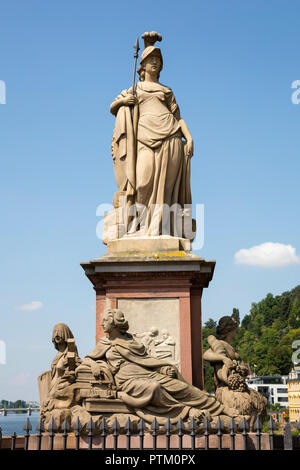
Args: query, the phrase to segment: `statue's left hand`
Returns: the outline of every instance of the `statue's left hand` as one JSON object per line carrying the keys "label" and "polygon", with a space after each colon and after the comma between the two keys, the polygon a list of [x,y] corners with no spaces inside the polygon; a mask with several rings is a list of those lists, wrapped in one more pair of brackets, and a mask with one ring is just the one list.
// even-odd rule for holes
{"label": "statue's left hand", "polygon": [[172,378],[176,378],[177,374],[175,369],[172,367],[168,367],[166,371],[166,375]]}
{"label": "statue's left hand", "polygon": [[192,139],[188,139],[190,140],[187,140],[186,145],[186,155],[191,158],[193,156],[194,148],[194,144]]}

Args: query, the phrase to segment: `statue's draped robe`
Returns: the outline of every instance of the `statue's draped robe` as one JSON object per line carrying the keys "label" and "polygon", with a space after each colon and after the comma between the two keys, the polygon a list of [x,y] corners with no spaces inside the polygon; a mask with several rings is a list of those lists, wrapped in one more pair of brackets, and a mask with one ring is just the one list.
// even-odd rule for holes
{"label": "statue's draped robe", "polygon": [[[158,235],[163,233],[163,222],[168,228],[169,220],[164,218],[164,204],[170,207],[175,204],[182,206],[191,204],[190,175],[190,160],[185,153],[179,121],[180,117],[179,109],[171,89],[158,83],[146,82],[137,82],[136,93],[138,100],[134,115],[138,117],[132,122],[129,106],[121,106],[117,112],[112,144],[115,172],[119,191],[125,191],[129,195],[135,194],[135,202],[141,219],[145,225],[145,235]],[[117,97],[116,101],[133,90],[124,91]],[[171,234],[174,234],[174,222],[171,222]],[[153,209],[154,213],[142,209],[142,205],[147,209]],[[167,228],[165,233],[169,234]]]}
{"label": "statue's draped robe", "polygon": [[214,416],[221,414],[224,407],[213,397],[186,382],[178,372],[178,378],[173,378],[166,375],[166,370],[172,365],[147,355],[144,345],[134,341],[129,334],[127,339],[119,339],[111,340],[104,338],[100,340],[93,351],[87,357],[101,363],[104,359],[114,376],[118,390],[122,392],[122,400],[141,417],[148,421],[152,421],[155,416],[159,420],[169,417],[175,422],[180,418],[186,418],[191,408],[208,411]]}
{"label": "statue's draped robe", "polygon": [[[49,371],[51,379],[50,386],[46,399],[47,405],[41,402],[41,415],[46,412],[55,409],[69,408],[74,401],[74,394],[77,387],[77,383],[70,383],[68,379],[65,378],[65,372],[68,371],[68,349],[67,348],[62,352],[58,352],[51,364],[51,371]],[[75,363],[77,368],[81,364],[81,360],[78,355],[76,347]]]}

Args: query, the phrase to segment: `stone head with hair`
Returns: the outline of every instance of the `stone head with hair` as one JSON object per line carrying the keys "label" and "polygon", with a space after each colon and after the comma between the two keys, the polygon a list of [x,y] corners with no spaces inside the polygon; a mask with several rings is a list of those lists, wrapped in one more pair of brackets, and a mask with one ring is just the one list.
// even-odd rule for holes
{"label": "stone head with hair", "polygon": [[231,316],[223,316],[219,321],[216,332],[216,336],[218,339],[223,340],[227,337],[228,334],[232,332],[236,332],[236,331],[238,327],[238,323],[235,317]]}
{"label": "stone head with hair", "polygon": [[107,309],[103,315],[102,324],[104,331],[109,333],[114,327],[122,333],[126,333],[129,328],[128,322],[125,318],[123,312],[119,309]]}

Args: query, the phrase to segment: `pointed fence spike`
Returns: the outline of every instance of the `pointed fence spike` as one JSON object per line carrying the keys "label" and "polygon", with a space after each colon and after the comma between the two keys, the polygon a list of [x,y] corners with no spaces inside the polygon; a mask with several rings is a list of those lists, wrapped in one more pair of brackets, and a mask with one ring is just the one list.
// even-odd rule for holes
{"label": "pointed fence spike", "polygon": [[205,417],[204,421],[202,426],[204,430],[206,433],[210,431],[211,427],[210,423],[207,417]]}
{"label": "pointed fence spike", "polygon": [[119,432],[120,428],[120,426],[117,418],[115,418],[113,424],[112,428],[113,432]]}
{"label": "pointed fence spike", "polygon": [[270,418],[268,424],[268,428],[270,431],[274,431],[276,429],[276,425],[274,420],[270,414]]}
{"label": "pointed fence spike", "polygon": [[195,432],[197,428],[197,424],[195,418],[193,417],[189,424],[189,429],[191,432]]}
{"label": "pointed fence spike", "polygon": [[171,432],[173,426],[172,426],[170,418],[168,418],[165,423],[164,426],[165,429],[168,433]]}
{"label": "pointed fence spike", "polygon": [[146,430],[146,426],[144,420],[142,419],[141,418],[138,424],[138,429],[140,432],[144,432]]}
{"label": "pointed fence spike", "polygon": [[217,422],[217,430],[218,432],[222,432],[224,430],[224,426],[222,421],[220,417],[218,417]]}
{"label": "pointed fence spike", "polygon": [[44,432],[45,430],[44,424],[42,420],[40,419],[39,419],[36,427],[36,431],[38,431],[40,433]]}
{"label": "pointed fence spike", "polygon": [[93,420],[92,417],[91,417],[86,427],[87,431],[91,432],[95,429],[95,425]]}
{"label": "pointed fence spike", "polygon": [[23,429],[24,430],[27,432],[31,431],[32,430],[32,426],[29,418],[27,418],[25,423]]}
{"label": "pointed fence spike", "polygon": [[260,432],[262,429],[262,424],[260,419],[258,415],[257,418],[254,424],[254,431]]}
{"label": "pointed fence spike", "polygon": [[240,425],[240,430],[241,428],[242,432],[247,433],[249,430],[249,426],[247,421],[244,417]]}
{"label": "pointed fence spike", "polygon": [[105,432],[109,431],[108,430],[108,426],[105,418],[103,418],[100,425],[100,431]]}
{"label": "pointed fence spike", "polygon": [[232,419],[231,417],[230,424],[229,428],[232,433],[235,433],[237,429],[237,426],[235,421],[233,417]]}
{"label": "pointed fence spike", "polygon": [[178,431],[181,432],[185,431],[185,426],[183,421],[181,417],[178,422],[177,427]]}
{"label": "pointed fence spike", "polygon": [[52,432],[56,432],[57,431],[57,427],[55,421],[53,416],[48,426],[48,431],[52,433]]}
{"label": "pointed fence spike", "polygon": [[79,418],[78,416],[75,422],[74,429],[74,430],[78,432],[80,432],[82,428],[82,426]]}
{"label": "pointed fence spike", "polygon": [[151,429],[154,431],[158,431],[159,430],[159,426],[157,421],[155,417],[151,425]]}
{"label": "pointed fence spike", "polygon": [[130,421],[130,417],[129,416],[125,424],[125,430],[128,432],[132,432],[133,430],[133,425],[131,419]]}
{"label": "pointed fence spike", "polygon": [[66,433],[70,430],[70,426],[68,421],[65,417],[65,419],[62,425],[62,430],[65,434]]}

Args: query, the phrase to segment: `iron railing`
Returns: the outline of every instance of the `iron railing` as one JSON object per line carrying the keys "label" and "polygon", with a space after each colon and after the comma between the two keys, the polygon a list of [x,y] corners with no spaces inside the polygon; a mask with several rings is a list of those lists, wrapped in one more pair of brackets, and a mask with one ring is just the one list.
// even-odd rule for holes
{"label": "iron railing", "polygon": [[[276,424],[271,416],[268,425],[269,433],[262,433],[262,424],[259,418],[255,421],[254,432],[250,432],[248,422],[244,418],[239,428],[232,418],[226,433],[222,420],[218,418],[215,429],[211,428],[210,423],[206,418],[200,428],[193,419],[187,427],[180,418],[178,425],[172,425],[169,418],[162,429],[155,418],[151,425],[151,429],[147,429],[144,419],[139,420],[138,424],[134,426],[129,417],[122,429],[117,418],[114,419],[113,424],[109,427],[105,418],[102,419],[100,426],[96,427],[92,418],[84,427],[78,419],[72,429],[69,422],[65,420],[59,433],[53,417],[46,430],[42,421],[38,422],[35,435],[31,433],[32,427],[29,417],[27,418],[23,428],[25,432],[23,436],[18,436],[15,432],[10,436],[3,436],[0,427],[0,449],[19,450],[49,450],[62,449],[91,450],[95,449],[106,450],[158,450],[182,450],[186,449],[191,450],[227,449],[232,450],[274,450],[278,449],[291,450],[300,449],[300,436],[293,435],[291,423],[286,423],[283,435],[275,434]],[[300,419],[295,428],[300,432]]]}

